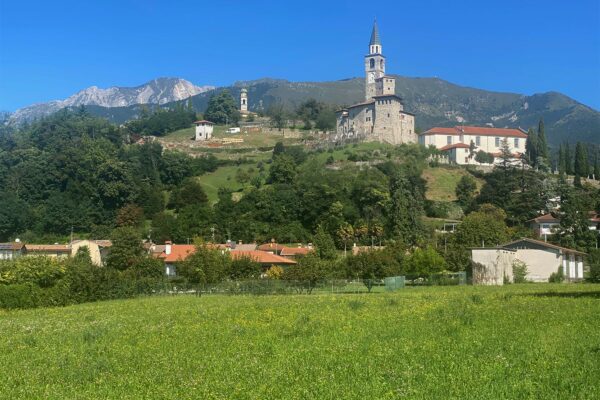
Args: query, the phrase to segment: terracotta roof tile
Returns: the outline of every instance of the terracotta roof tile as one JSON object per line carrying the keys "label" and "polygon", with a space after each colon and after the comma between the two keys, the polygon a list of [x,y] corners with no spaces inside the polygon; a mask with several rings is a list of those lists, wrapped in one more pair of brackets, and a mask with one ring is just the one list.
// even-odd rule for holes
{"label": "terracotta roof tile", "polygon": [[296,262],[287,258],[276,255],[269,252],[258,250],[245,251],[241,250],[233,250],[230,252],[232,259],[239,259],[244,257],[248,257],[261,264],[296,264]]}
{"label": "terracotta roof tile", "polygon": [[470,147],[469,145],[462,143],[458,143],[454,144],[450,144],[443,147],[438,150],[443,151],[450,150],[456,148],[462,148],[469,149]]}
{"label": "terracotta roof tile", "polygon": [[488,127],[466,126],[457,126],[453,127],[433,127],[420,135],[432,135],[436,134],[453,135],[457,135],[464,134],[468,135],[489,136],[512,137],[527,138],[527,134],[520,129],[510,128],[494,128]]}

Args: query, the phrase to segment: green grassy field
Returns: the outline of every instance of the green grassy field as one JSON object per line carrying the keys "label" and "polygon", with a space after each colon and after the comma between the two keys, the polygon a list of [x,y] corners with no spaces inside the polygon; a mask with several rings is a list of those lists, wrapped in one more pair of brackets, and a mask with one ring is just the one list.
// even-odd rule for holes
{"label": "green grassy field", "polygon": [[407,398],[430,399],[600,399],[600,285],[526,285],[503,287],[431,287],[368,295],[307,295],[248,297],[204,296],[158,297],[96,303],[61,308],[0,312],[0,397],[8,399],[183,399],[388,399]]}
{"label": "green grassy field", "polygon": [[[469,175],[467,170],[460,168],[452,168],[439,167],[435,168],[428,168],[424,170],[423,177],[427,182],[428,189],[426,193],[427,200],[442,201],[455,201],[456,199],[455,190],[456,186],[463,175]],[[481,179],[473,178],[477,181],[478,191],[484,183]]]}

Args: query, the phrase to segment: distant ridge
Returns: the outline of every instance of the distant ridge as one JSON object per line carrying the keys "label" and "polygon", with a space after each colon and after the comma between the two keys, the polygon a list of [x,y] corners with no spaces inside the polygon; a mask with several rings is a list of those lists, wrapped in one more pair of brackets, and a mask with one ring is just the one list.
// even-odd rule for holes
{"label": "distant ridge", "polygon": [[164,104],[185,99],[214,88],[213,86],[207,86],[199,87],[186,80],[178,78],[158,78],[135,87],[113,87],[102,89],[95,86],[84,89],[64,100],[60,100],[36,104],[18,110],[10,116],[9,121],[13,123],[19,123],[36,119],[50,114],[66,107],[91,106],[97,106],[110,108],[115,107],[124,107],[141,104]]}

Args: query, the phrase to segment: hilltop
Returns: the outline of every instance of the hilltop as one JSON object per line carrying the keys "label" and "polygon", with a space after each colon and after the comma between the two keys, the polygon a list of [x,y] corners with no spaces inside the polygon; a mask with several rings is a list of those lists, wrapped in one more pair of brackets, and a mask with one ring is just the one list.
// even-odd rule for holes
{"label": "hilltop", "polygon": [[[544,120],[550,144],[555,145],[565,141],[576,142],[600,143],[600,112],[557,92],[551,92],[528,95],[514,93],[496,92],[462,86],[437,78],[420,78],[396,76],[396,93],[403,98],[406,110],[416,114],[416,125],[419,130],[426,130],[433,126],[453,126],[458,124],[479,125],[491,124],[496,127],[520,127],[524,129],[536,126],[541,116]],[[342,106],[360,101],[364,95],[364,79],[356,78],[326,82],[291,82],[286,80],[265,78],[257,80],[237,82],[230,86],[203,91],[191,97],[195,109],[201,113],[206,109],[210,96],[227,88],[236,98],[244,86],[248,89],[250,111],[266,111],[272,104],[281,104],[290,109],[311,98],[333,105]],[[115,123],[122,123],[138,116],[143,106],[139,104],[117,107],[92,104],[85,106],[91,114],[106,118]],[[161,101],[163,107],[173,106],[175,102]]]}

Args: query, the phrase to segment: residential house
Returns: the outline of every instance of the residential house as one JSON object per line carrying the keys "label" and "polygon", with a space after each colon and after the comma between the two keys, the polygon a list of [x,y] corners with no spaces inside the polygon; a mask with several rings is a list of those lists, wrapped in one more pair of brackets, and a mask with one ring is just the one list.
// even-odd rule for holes
{"label": "residential house", "polygon": [[[233,260],[247,257],[262,265],[265,270],[273,265],[286,266],[296,264],[296,262],[288,258],[284,257],[268,252],[257,250],[234,249],[225,245],[215,245],[209,244],[208,246],[215,249],[219,249],[224,254],[229,254]],[[165,274],[168,276],[177,276],[177,264],[184,261],[192,254],[196,251],[196,245],[178,245],[166,241],[164,251],[158,257],[164,261],[165,265]]]}
{"label": "residential house", "polygon": [[164,261],[165,267],[165,275],[170,276],[176,276],[177,272],[177,264],[185,260],[189,255],[193,254],[196,250],[195,245],[181,245],[173,244],[169,241],[167,241],[164,246],[164,250],[158,257]]}
{"label": "residential house", "polygon": [[561,270],[568,281],[582,280],[584,276],[584,259],[585,253],[534,239],[524,238],[496,247],[471,249],[471,259],[475,264],[473,268],[473,283],[485,285],[502,285],[505,279],[511,282],[513,281],[513,264],[518,261],[525,263],[528,271],[526,279],[535,282],[548,282],[551,275]]}
{"label": "residential house", "polygon": [[68,258],[71,254],[71,247],[68,245],[53,244],[49,245],[43,244],[24,244],[24,255],[31,256],[42,256],[54,258]]}
{"label": "residential house", "polygon": [[289,258],[294,259],[300,258],[314,251],[314,250],[311,245],[308,247],[283,247],[280,252],[279,254],[280,256]]}
{"label": "residential house", "polygon": [[[560,228],[560,218],[551,214],[544,214],[528,221],[529,226],[536,234],[539,238],[545,238],[558,232]],[[588,214],[588,225],[590,230],[598,232],[600,235],[600,215],[594,211],[590,211]]]}
{"label": "residential house", "polygon": [[24,244],[17,240],[14,242],[0,243],[0,260],[11,260],[21,256],[23,254],[23,250]]}
{"label": "residential house", "polygon": [[[525,151],[525,146],[527,138],[526,132],[521,129],[493,128],[488,127],[466,126],[456,126],[451,128],[443,127],[435,127],[419,134],[419,143],[425,146],[433,146],[447,155],[450,162],[462,165],[470,164],[475,165],[479,164],[475,159],[475,154],[480,151],[492,154],[495,157],[500,156],[503,143],[505,140],[509,146],[514,159],[518,159]],[[473,145],[473,151],[470,150]]]}
{"label": "residential house", "polygon": [[260,264],[263,268],[265,270],[269,268],[274,265],[284,267],[296,264],[296,261],[290,259],[273,253],[259,250],[243,251],[245,250],[231,250],[230,254],[233,260],[242,258],[247,257]]}

